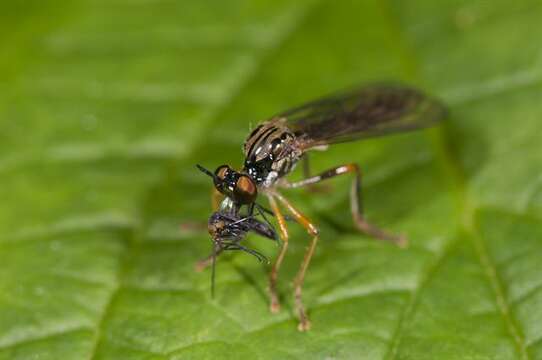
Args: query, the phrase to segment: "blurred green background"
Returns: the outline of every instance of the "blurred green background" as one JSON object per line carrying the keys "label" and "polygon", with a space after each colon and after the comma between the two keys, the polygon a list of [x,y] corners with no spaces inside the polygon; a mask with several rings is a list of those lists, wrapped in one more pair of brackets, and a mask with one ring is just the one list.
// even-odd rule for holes
{"label": "blurred green background", "polygon": [[[315,0],[269,1],[80,0],[67,1],[2,1],[0,15],[0,359],[200,359],[205,358],[302,359],[542,359],[542,138],[542,4],[540,0],[346,1]],[[241,144],[250,127],[274,113],[335,90],[371,80],[402,80],[440,96],[451,108],[451,118],[439,129],[341,145],[311,158],[315,171],[350,161],[359,162],[365,175],[365,206],[368,217],[381,226],[409,235],[411,246],[404,251],[357,234],[349,220],[348,179],[333,180],[333,192],[322,196],[294,190],[287,195],[321,227],[321,241],[306,280],[306,302],[314,325],[311,333],[297,333],[289,287],[309,238],[293,225],[291,246],[282,274],[283,313],[274,316],[267,312],[266,267],[241,254],[222,257],[218,263],[217,298],[211,301],[209,273],[194,273],[193,262],[209,253],[210,241],[205,231],[180,231],[180,223],[205,221],[210,212],[210,180],[195,169],[195,162],[211,168],[226,162],[236,167],[242,163]],[[265,240],[249,238],[249,243],[272,258],[277,248]]]}

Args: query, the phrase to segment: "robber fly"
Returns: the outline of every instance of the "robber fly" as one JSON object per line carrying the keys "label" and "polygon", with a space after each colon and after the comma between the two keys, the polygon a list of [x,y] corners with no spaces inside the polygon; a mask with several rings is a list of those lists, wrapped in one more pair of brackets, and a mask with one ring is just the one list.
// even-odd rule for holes
{"label": "robber fly", "polygon": [[327,179],[350,173],[353,177],[351,192],[351,211],[354,223],[358,230],[377,239],[390,241],[402,245],[406,245],[406,238],[386,231],[368,222],[363,215],[361,203],[361,173],[358,165],[354,163],[344,164],[330,169],[315,176],[310,176],[306,165],[305,179],[297,182],[289,182],[284,177],[294,169],[297,162],[302,159],[307,160],[307,150],[325,150],[328,145],[428,127],[443,119],[447,111],[440,102],[413,88],[401,85],[374,84],[322,98],[274,116],[256,127],[247,138],[244,144],[245,161],[241,171],[237,171],[226,165],[219,166],[213,174],[206,170],[213,177],[215,189],[233,202],[236,207],[253,206],[259,192],[267,197],[278,224],[282,245],[271,271],[269,279],[270,307],[272,312],[278,312],[280,308],[276,285],[279,270],[288,247],[288,231],[279,204],[288,211],[292,219],[304,227],[312,238],[294,282],[295,307],[299,318],[299,330],[304,331],[311,327],[302,300],[302,288],[306,271],[314,252],[319,236],[318,228],[279,192],[279,188],[296,188],[310,186]]}

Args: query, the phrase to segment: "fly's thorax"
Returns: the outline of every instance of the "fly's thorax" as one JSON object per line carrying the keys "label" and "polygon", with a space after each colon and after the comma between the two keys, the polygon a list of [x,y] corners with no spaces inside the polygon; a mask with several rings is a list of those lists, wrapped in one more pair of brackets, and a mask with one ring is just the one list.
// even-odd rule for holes
{"label": "fly's thorax", "polygon": [[297,145],[296,135],[286,126],[284,118],[276,118],[262,124],[253,130],[245,142],[244,147],[245,159],[244,170],[258,185],[269,186],[277,179],[283,176],[291,171],[295,163],[301,155],[301,151]]}
{"label": "fly's thorax", "polygon": [[279,176],[278,172],[274,171],[269,171],[271,172],[268,172],[266,177],[262,184],[263,187],[266,188],[270,187],[276,182],[279,177]]}

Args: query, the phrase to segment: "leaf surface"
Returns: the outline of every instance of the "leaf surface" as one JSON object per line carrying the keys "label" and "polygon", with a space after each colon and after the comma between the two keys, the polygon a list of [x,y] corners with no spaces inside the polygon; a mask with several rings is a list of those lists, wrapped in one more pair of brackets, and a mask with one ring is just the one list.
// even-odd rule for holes
{"label": "leaf surface", "polygon": [[[180,359],[223,358],[290,359],[542,359],[542,181],[540,144],[542,105],[541,5],[539,1],[369,1],[357,2],[313,0],[285,1],[76,1],[63,6],[50,0],[0,4],[0,180],[0,359]],[[272,114],[334,90],[371,80],[406,80],[440,97],[450,106],[451,118],[438,129],[342,145],[310,158],[315,171],[350,162],[360,163],[364,174],[364,206],[371,221],[409,237],[411,246],[405,251],[358,234],[351,224],[348,200],[349,179],[332,180],[332,192],[323,195],[291,190],[287,196],[321,227],[321,240],[306,280],[305,297],[314,328],[308,333],[297,333],[290,285],[309,239],[300,228],[291,225],[291,246],[281,274],[282,313],[268,314],[265,277],[269,269],[240,254],[222,257],[218,263],[217,298],[211,300],[209,274],[193,272],[194,261],[207,255],[210,245],[206,231],[180,231],[180,223],[204,222],[209,215],[210,180],[194,169],[197,162],[211,168],[226,162],[236,167],[243,161],[240,147],[251,126]],[[249,238],[250,244],[272,257],[278,248],[262,239]]]}

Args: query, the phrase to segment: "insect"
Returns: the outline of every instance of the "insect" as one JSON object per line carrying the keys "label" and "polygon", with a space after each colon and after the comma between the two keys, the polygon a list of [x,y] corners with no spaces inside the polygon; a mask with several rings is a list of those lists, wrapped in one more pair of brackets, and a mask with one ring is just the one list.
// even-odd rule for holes
{"label": "insect", "polygon": [[[308,150],[326,150],[328,145],[428,127],[443,119],[446,115],[446,109],[441,103],[418,90],[404,85],[374,84],[338,93],[297,107],[272,117],[255,128],[248,136],[243,147],[245,159],[242,170],[237,171],[226,165],[219,166],[213,174],[205,170],[213,179],[215,189],[231,202],[231,206],[238,209],[244,206],[252,209],[259,193],[266,196],[277,221],[280,237],[282,241],[280,250],[269,275],[270,311],[276,313],[281,309],[276,285],[279,271],[287,250],[289,238],[285,218],[279,204],[288,212],[291,218],[305,228],[312,239],[294,281],[295,308],[299,319],[298,329],[303,332],[311,327],[302,299],[302,289],[307,270],[319,239],[318,227],[283,196],[279,190],[283,188],[293,188],[308,187],[325,180],[348,173],[353,176],[350,197],[352,218],[358,230],[376,239],[389,241],[402,246],[406,244],[406,237],[388,232],[367,221],[362,212],[361,195],[361,173],[358,164],[348,163],[333,168],[311,177],[308,168]],[[285,178],[302,158],[304,160],[305,179],[291,183]]]}
{"label": "insect", "polygon": [[253,211],[245,216],[240,215],[239,208],[227,197],[222,203],[220,209],[212,214],[208,221],[208,231],[212,239],[212,251],[210,256],[200,261],[196,266],[199,271],[211,264],[212,268],[211,283],[211,291],[212,297],[214,297],[215,279],[215,267],[216,257],[224,251],[233,250],[239,250],[255,256],[260,262],[268,262],[267,258],[259,252],[244,246],[240,243],[249,231],[271,240],[277,241],[277,236],[275,230],[262,213],[263,208],[254,203],[257,207],[260,215],[264,217],[265,222],[260,221],[255,218]]}

